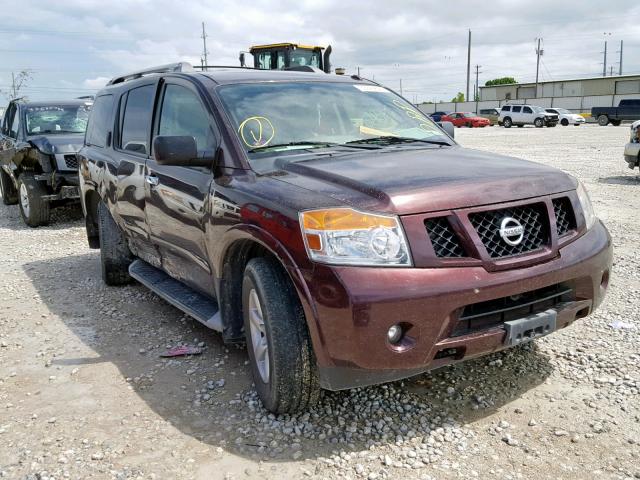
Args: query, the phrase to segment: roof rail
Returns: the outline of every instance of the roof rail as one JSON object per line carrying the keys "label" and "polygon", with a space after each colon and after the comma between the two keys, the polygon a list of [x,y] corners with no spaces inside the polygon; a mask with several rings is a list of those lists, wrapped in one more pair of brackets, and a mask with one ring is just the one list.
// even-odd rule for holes
{"label": "roof rail", "polygon": [[253,70],[258,68],[253,67],[237,65],[194,65],[193,68],[194,70],[207,71],[207,69],[211,68],[212,69],[248,69]]}
{"label": "roof rail", "polygon": [[191,64],[187,62],[177,62],[179,63],[168,64],[133,72],[120,76],[112,78],[106,85],[111,85],[139,78],[145,75],[156,73],[184,72],[194,70]]}

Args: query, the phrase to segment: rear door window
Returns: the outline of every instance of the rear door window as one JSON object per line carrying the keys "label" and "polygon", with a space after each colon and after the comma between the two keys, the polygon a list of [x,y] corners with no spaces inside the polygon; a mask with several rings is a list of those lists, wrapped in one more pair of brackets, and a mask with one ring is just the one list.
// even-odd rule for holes
{"label": "rear door window", "polygon": [[149,140],[154,97],[155,93],[155,85],[146,85],[141,87],[135,88],[129,91],[124,109],[124,113],[122,116],[122,123],[120,139],[120,148],[126,151],[142,155],[148,155],[149,151]]}
{"label": "rear door window", "polygon": [[512,108],[512,112],[517,113],[521,111],[521,106],[515,106]]}
{"label": "rear door window", "polygon": [[111,118],[113,99],[113,95],[103,95],[97,97],[92,108],[87,127],[86,139],[85,144],[98,147],[105,147],[107,135],[112,126],[111,122]]}

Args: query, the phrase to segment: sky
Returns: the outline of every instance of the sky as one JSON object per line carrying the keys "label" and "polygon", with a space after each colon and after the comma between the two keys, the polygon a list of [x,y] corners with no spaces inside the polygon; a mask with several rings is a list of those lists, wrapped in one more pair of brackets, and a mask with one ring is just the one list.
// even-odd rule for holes
{"label": "sky", "polygon": [[[333,46],[332,66],[345,68],[350,75],[360,67],[361,75],[399,91],[401,82],[404,96],[414,102],[449,100],[466,89],[467,49],[467,31],[472,30],[472,85],[475,81],[475,65],[480,65],[479,82],[510,75],[520,82],[534,81],[536,70],[535,41],[541,37],[544,51],[540,67],[540,80],[550,80],[602,75],[604,42],[608,42],[608,63],[617,74],[620,42],[624,41],[623,74],[640,73],[640,2],[623,0],[535,1],[482,1],[376,0],[349,2],[335,0],[255,1],[199,0],[65,0],[57,2],[0,0],[0,92],[9,91],[12,72],[30,71],[30,79],[23,91],[32,100],[73,98],[94,93],[113,76],[146,67],[181,61],[199,64],[203,49],[201,23],[205,22],[210,65],[238,65],[238,53],[254,44],[290,42]],[[7,97],[0,94],[0,105],[6,103]]]}

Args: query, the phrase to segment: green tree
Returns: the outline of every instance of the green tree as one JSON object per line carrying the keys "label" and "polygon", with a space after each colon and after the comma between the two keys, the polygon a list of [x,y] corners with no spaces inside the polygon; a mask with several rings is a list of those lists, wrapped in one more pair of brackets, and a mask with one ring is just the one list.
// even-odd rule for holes
{"label": "green tree", "polygon": [[512,84],[519,83],[512,77],[500,77],[502,78],[498,78],[491,80],[489,80],[485,82],[485,86],[492,86],[497,85]]}
{"label": "green tree", "polygon": [[458,92],[458,94],[450,101],[456,103],[460,103],[465,101],[465,96],[463,92]]}

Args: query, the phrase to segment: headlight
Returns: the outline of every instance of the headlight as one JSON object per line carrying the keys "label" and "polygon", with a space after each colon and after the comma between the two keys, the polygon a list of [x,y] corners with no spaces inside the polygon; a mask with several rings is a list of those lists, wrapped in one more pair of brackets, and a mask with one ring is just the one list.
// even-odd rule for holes
{"label": "headlight", "polygon": [[334,208],[300,212],[300,222],[307,251],[312,260],[325,263],[347,265],[388,266],[412,266],[409,251],[403,230],[397,217],[364,213],[348,208]]}
{"label": "headlight", "polygon": [[577,189],[577,194],[583,213],[585,221],[586,229],[590,229],[594,225],[596,218],[591,201],[587,192],[582,183],[580,182]]}

